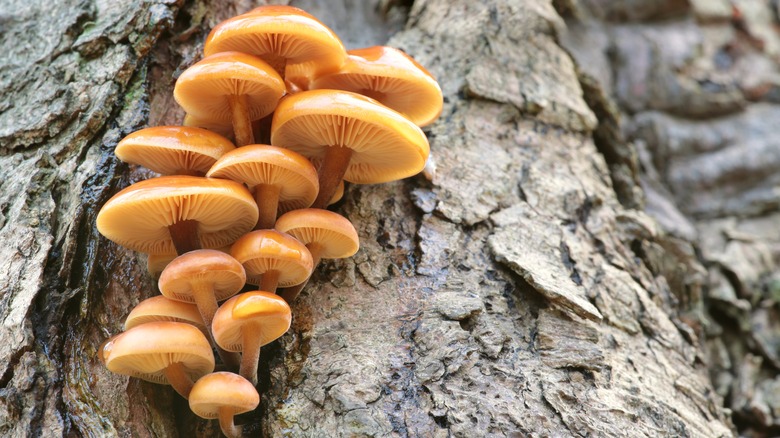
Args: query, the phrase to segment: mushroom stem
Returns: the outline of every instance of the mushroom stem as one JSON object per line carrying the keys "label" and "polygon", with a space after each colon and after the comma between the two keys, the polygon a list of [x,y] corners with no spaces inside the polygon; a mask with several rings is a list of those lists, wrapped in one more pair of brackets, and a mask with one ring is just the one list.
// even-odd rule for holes
{"label": "mushroom stem", "polygon": [[260,290],[275,293],[278,286],[278,282],[280,275],[280,271],[276,270],[269,270],[262,275]]}
{"label": "mushroom stem", "polygon": [[283,292],[279,294],[288,304],[292,304],[303,289],[307,284],[311,276],[321,260],[321,254],[323,249],[322,245],[315,242],[312,242],[306,245],[312,255],[313,263],[312,273],[303,283],[283,290]]}
{"label": "mushroom stem", "polygon": [[260,119],[253,122],[253,126],[255,138],[256,143],[261,144],[270,144],[271,125],[274,113],[272,113]]}
{"label": "mushroom stem", "polygon": [[184,368],[180,362],[176,362],[171,364],[165,368],[164,373],[169,382],[176,392],[186,399],[188,399],[194,383],[189,376],[185,373]]}
{"label": "mushroom stem", "polygon": [[236,146],[243,146],[255,143],[251,120],[249,116],[247,100],[245,95],[233,95],[228,97],[228,100],[232,115],[232,121],[236,142]]}
{"label": "mushroom stem", "polygon": [[240,371],[240,375],[250,381],[253,385],[257,386],[257,372],[260,353],[261,349],[260,334],[262,327],[259,323],[251,322],[244,325],[242,329],[242,351]]}
{"label": "mushroom stem", "polygon": [[225,434],[227,438],[240,438],[242,435],[242,427],[234,425],[234,415],[232,409],[228,407],[220,407],[218,411],[218,417],[221,430]]}
{"label": "mushroom stem", "polygon": [[254,230],[265,229],[272,229],[275,224],[277,215],[280,190],[280,186],[268,184],[260,184],[255,187],[255,200],[257,204],[259,212],[259,218]]}
{"label": "mushroom stem", "polygon": [[324,159],[318,171],[319,177],[319,193],[311,208],[316,208],[325,209],[332,198],[344,176],[350,161],[352,154],[352,149],[346,147],[332,146],[327,149]]}
{"label": "mushroom stem", "polygon": [[190,251],[201,249],[201,244],[199,240],[198,229],[198,221],[194,220],[184,220],[173,224],[167,227],[178,255],[182,255]]}
{"label": "mushroom stem", "polygon": [[208,283],[197,282],[193,284],[193,297],[196,305],[200,313],[208,333],[208,338],[212,346],[216,348],[219,355],[226,367],[231,370],[236,370],[240,360],[237,353],[228,352],[221,348],[214,340],[212,330],[212,323],[218,307],[214,294],[212,285]]}

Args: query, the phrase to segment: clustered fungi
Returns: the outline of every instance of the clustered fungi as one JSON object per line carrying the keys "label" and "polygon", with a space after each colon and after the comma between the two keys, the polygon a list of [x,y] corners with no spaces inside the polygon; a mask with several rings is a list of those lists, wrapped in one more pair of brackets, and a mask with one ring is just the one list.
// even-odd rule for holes
{"label": "clustered fungi", "polygon": [[[114,195],[102,208],[97,219],[98,230],[107,238],[130,249],[148,254],[148,271],[157,278],[161,295],[143,301],[127,316],[125,331],[105,341],[98,354],[110,371],[170,386],[189,401],[192,411],[204,418],[218,418],[223,432],[230,437],[241,436],[241,428],[234,424],[233,416],[258,407],[257,372],[260,348],[283,335],[291,327],[291,306],[321,259],[351,257],[359,248],[357,232],[348,219],[324,209],[343,195],[345,181],[361,184],[389,182],[421,172],[430,153],[427,139],[419,127],[433,122],[442,109],[442,91],[428,72],[403,52],[384,46],[347,52],[336,35],[308,13],[289,6],[264,6],[223,22],[213,29],[204,45],[205,58],[180,74],[173,95],[187,113],[183,127],[150,127],[126,136],[115,148],[120,160],[146,167],[164,176],[136,183]],[[219,354],[224,372],[215,372],[214,349]],[[240,293],[247,284],[259,286],[259,290]],[[256,137],[274,145],[255,144]],[[238,148],[225,137],[233,137]]]}

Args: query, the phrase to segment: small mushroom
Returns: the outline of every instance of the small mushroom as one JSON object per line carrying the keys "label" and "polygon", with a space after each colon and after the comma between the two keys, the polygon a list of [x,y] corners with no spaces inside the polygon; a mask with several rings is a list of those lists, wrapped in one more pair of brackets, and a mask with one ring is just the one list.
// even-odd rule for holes
{"label": "small mushroom", "polygon": [[309,89],[335,89],[355,92],[372,98],[386,106],[405,115],[418,126],[425,126],[433,122],[441,113],[443,104],[442,92],[437,82],[429,72],[412,58],[398,49],[384,46],[376,46],[348,51],[348,59],[338,71],[317,77],[311,83]]}
{"label": "small mushroom", "polygon": [[230,141],[216,133],[201,128],[174,126],[161,126],[148,128],[137,131],[127,136],[118,143],[115,149],[115,153],[120,160],[133,164],[140,165],[163,175],[184,175],[203,176],[220,156],[236,148]]}
{"label": "small mushroom", "polygon": [[260,397],[253,384],[242,377],[232,373],[224,372],[216,372],[204,376],[197,381],[193,387],[189,399],[190,410],[201,418],[210,419],[218,418],[222,432],[229,438],[240,438],[242,434],[242,428],[234,424],[234,416],[240,414],[254,410],[259,405]]}
{"label": "small mushroom", "polygon": [[290,150],[266,145],[250,145],[238,149],[224,156],[214,164],[207,174],[208,177],[223,178],[246,184],[254,194],[259,212],[259,218],[255,229],[272,229],[279,209],[283,212],[308,207],[316,198],[319,186],[316,169],[304,156]]}
{"label": "small mushroom", "polygon": [[289,305],[279,296],[269,292],[255,291],[241,294],[234,297],[224,303],[216,313],[212,326],[215,339],[218,345],[228,351],[235,352],[242,352],[240,374],[255,384],[257,383],[257,368],[261,347],[280,337],[289,329],[291,322],[291,311]]}
{"label": "small mushroom", "polygon": [[393,181],[415,175],[423,169],[429,153],[429,143],[421,129],[398,112],[392,110],[367,97],[354,93],[335,90],[312,90],[290,95],[281,101],[274,114],[271,137],[272,144],[293,150],[308,158],[315,164],[321,163],[318,170],[320,190],[312,208],[325,208],[342,180],[360,184],[369,184]]}
{"label": "small mushroom", "polygon": [[142,301],[137,305],[133,309],[128,315],[125,321],[124,328],[128,330],[139,325],[151,322],[167,321],[187,323],[193,325],[206,334],[207,332],[200,313],[195,305],[188,303],[179,301],[171,300],[163,296],[155,296]]}
{"label": "small mushroom", "polygon": [[275,230],[256,230],[247,234],[235,242],[231,249],[231,255],[244,265],[247,276],[247,283],[254,285],[259,285],[262,290],[274,293],[278,287],[287,287],[296,285],[305,281],[311,273],[313,266],[311,254],[303,244],[289,235]]}
{"label": "small mushroom", "polygon": [[244,186],[233,181],[187,176],[164,176],[135,183],[116,194],[101,208],[96,221],[99,232],[107,238],[129,249],[150,254],[181,254],[200,248],[218,248],[228,245],[254,227],[258,217],[257,206],[252,196]]}
{"label": "small mushroom", "polygon": [[271,114],[285,91],[284,81],[271,67],[260,58],[243,53],[233,52],[224,52],[208,56],[183,72],[177,80],[174,90],[174,97],[187,113],[202,120],[232,121],[237,146],[255,143],[252,122]]}
{"label": "small mushroom", "polygon": [[118,335],[107,343],[102,350],[107,368],[114,373],[127,375],[160,384],[170,384],[184,398],[188,397],[194,381],[214,370],[215,362],[210,343],[197,328],[189,324],[174,322],[152,322],[137,326]]}
{"label": "small mushroom", "polygon": [[[315,269],[322,258],[331,259],[350,257],[356,253],[359,248],[359,240],[356,230],[349,220],[338,214],[330,211],[319,209],[302,209],[288,212],[279,218],[275,226],[277,230],[289,234],[307,246],[312,256]],[[306,284],[308,280],[296,286],[286,289],[280,294],[288,303],[292,303]]]}
{"label": "small mushroom", "polygon": [[[228,299],[240,291],[246,281],[246,274],[244,268],[240,262],[229,255],[217,250],[195,250],[180,256],[173,260],[163,271],[158,282],[159,289],[164,296],[172,300],[193,303],[197,306],[206,327],[210,328],[213,319],[218,307],[216,302]],[[227,366],[234,366],[238,359],[219,350],[220,355]]]}

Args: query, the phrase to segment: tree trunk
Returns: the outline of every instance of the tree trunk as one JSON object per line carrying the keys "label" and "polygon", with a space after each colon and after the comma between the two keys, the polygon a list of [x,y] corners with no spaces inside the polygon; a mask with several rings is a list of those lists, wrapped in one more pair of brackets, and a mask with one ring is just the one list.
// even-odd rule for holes
{"label": "tree trunk", "polygon": [[[293,328],[279,341],[263,349],[260,368],[261,407],[236,419],[249,436],[732,436],[736,431],[721,398],[747,392],[715,392],[707,369],[714,344],[740,342],[701,325],[713,322],[703,305],[713,278],[732,282],[730,267],[710,252],[699,258],[708,225],[735,214],[726,208],[711,215],[680,194],[685,172],[709,170],[660,140],[665,157],[624,140],[624,129],[637,141],[680,122],[674,113],[707,117],[741,108],[727,99],[736,89],[693,104],[648,91],[645,103],[633,102],[631,75],[621,73],[607,53],[629,54],[636,27],[614,23],[674,17],[684,20],[696,13],[687,2],[641,0],[630,15],[605,0],[517,0],[293,1],[331,26],[351,48],[385,43],[404,49],[437,77],[446,97],[441,119],[427,129],[436,171],[393,184],[350,187],[336,208],[357,226],[362,248],[352,259],[323,263],[293,307]],[[95,349],[108,336],[120,332],[124,318],[136,302],[158,293],[141,256],[104,240],[95,229],[95,213],[114,192],[152,173],[120,163],[112,153],[117,140],[146,125],[180,124],[183,114],[171,97],[176,75],[200,58],[204,35],[219,21],[257,6],[252,1],[64,2],[5,0],[2,15],[0,130],[0,192],[1,328],[0,436],[218,436],[218,424],[196,418],[174,390],[109,373],[97,360]],[[741,380],[747,390],[759,386],[763,354],[751,343],[745,367],[717,368],[730,376],[754,372]],[[687,224],[683,214],[702,219],[699,234],[672,229]],[[657,214],[665,228],[644,211],[646,192],[651,214],[666,206],[678,216]],[[665,164],[665,176],[653,179],[652,168],[653,158]],[[767,404],[769,423],[780,422],[777,405]],[[676,191],[664,199],[654,187],[664,184]],[[682,156],[686,168],[665,162]],[[622,111],[630,111],[627,127],[620,119]],[[738,405],[748,413],[754,399]],[[586,47],[586,36],[602,43]],[[741,118],[767,117],[747,111]],[[769,260],[758,274],[776,266]],[[653,31],[668,24],[648,24]]]}

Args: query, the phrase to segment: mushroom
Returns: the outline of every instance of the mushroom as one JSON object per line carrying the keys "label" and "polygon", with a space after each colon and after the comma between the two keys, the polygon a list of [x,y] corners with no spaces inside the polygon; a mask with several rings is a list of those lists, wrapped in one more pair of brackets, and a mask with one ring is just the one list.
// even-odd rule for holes
{"label": "mushroom", "polygon": [[[172,300],[193,303],[197,306],[206,327],[210,329],[212,321],[217,310],[217,302],[227,299],[239,292],[246,282],[246,274],[243,266],[239,261],[227,254],[216,250],[195,250],[180,256],[173,260],[163,271],[158,282],[159,289],[164,296]],[[234,366],[238,359],[219,350],[220,355],[227,366]]]}
{"label": "mushroom", "polygon": [[137,305],[133,309],[127,316],[124,326],[125,330],[150,322],[169,321],[187,323],[196,327],[205,334],[208,333],[204,324],[200,313],[195,305],[188,303],[169,299],[163,296],[155,296],[142,301]]}
{"label": "mushroom", "polygon": [[376,46],[348,51],[348,58],[339,71],[317,77],[311,83],[308,89],[335,89],[355,92],[372,98],[386,106],[405,115],[418,126],[425,126],[433,122],[441,113],[443,104],[442,92],[437,82],[429,72],[408,55],[395,48],[383,46]]}
{"label": "mushroom", "polygon": [[96,221],[99,232],[109,239],[129,249],[150,254],[182,254],[201,247],[216,248],[228,245],[251,229],[257,222],[258,212],[254,199],[245,187],[233,181],[187,176],[164,176],[135,183],[116,194],[101,208]]}
{"label": "mushroom", "polygon": [[194,384],[189,399],[190,410],[201,418],[210,419],[218,418],[222,432],[229,438],[240,438],[242,434],[242,428],[234,424],[234,416],[240,414],[254,410],[259,405],[260,397],[254,385],[241,376],[227,372],[215,372],[202,377]]}
{"label": "mushroom", "polygon": [[207,177],[223,178],[246,184],[254,194],[259,212],[259,218],[255,229],[272,229],[276,219],[278,210],[285,211],[308,207],[316,198],[319,186],[316,169],[305,157],[293,151],[272,146],[260,145],[252,145],[240,148],[225,155],[215,163],[208,173]]}
{"label": "mushroom", "polygon": [[170,384],[184,398],[188,397],[194,381],[214,370],[215,362],[210,343],[199,329],[189,324],[176,322],[151,322],[137,326],[118,335],[107,342],[102,350],[107,368],[114,373],[127,375],[160,384]]}
{"label": "mushroom", "polygon": [[333,90],[312,90],[290,95],[281,101],[274,114],[271,137],[272,144],[290,149],[300,153],[315,163],[321,163],[318,171],[320,190],[312,208],[325,208],[342,180],[360,184],[367,184],[387,182],[415,175],[423,169],[429,153],[428,141],[421,129],[399,113],[384,106],[372,99],[355,93]]}
{"label": "mushroom", "polygon": [[307,62],[316,63],[319,75],[338,70],[346,57],[346,52],[342,43],[333,31],[311,15],[295,7],[279,5],[269,5],[256,8],[247,13],[226,20],[214,27],[208,36],[204,45],[204,53],[207,57],[218,52],[233,51],[248,53],[263,59],[277,71],[284,78],[287,65]]}
{"label": "mushroom", "polygon": [[272,112],[285,91],[284,81],[268,64],[258,57],[239,52],[223,52],[208,56],[183,72],[177,80],[174,90],[174,97],[187,113],[201,120],[232,121],[236,142],[239,147],[254,143],[252,120],[261,119]]}
{"label": "mushroom", "polygon": [[[356,253],[359,248],[359,240],[356,230],[349,220],[338,214],[330,211],[318,209],[302,209],[289,212],[281,216],[277,221],[275,227],[279,231],[287,233],[306,245],[312,256],[315,269],[321,258],[332,259],[350,257]],[[306,284],[308,280],[294,287],[286,289],[281,295],[288,303],[292,303]]]}
{"label": "mushroom", "polygon": [[259,291],[254,291],[240,294],[223,303],[215,316],[212,326],[215,340],[220,347],[232,352],[242,352],[240,374],[255,384],[257,383],[257,368],[261,347],[280,337],[289,329],[291,322],[291,310],[286,301],[274,293]]}
{"label": "mushroom", "polygon": [[220,135],[207,130],[193,127],[169,126],[163,126],[143,129],[130,134],[120,141],[115,149],[115,154],[122,161],[143,166],[155,172],[165,175],[185,175],[204,176],[217,159],[235,147],[230,141]]}
{"label": "mushroom", "polygon": [[234,243],[231,250],[231,255],[244,265],[247,276],[247,283],[254,285],[259,285],[262,290],[274,293],[278,287],[287,287],[296,285],[306,280],[311,273],[313,267],[311,254],[303,244],[289,235],[275,230],[256,230],[245,235]]}

